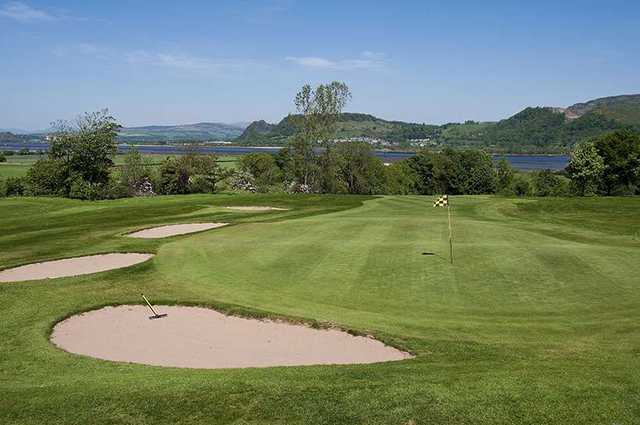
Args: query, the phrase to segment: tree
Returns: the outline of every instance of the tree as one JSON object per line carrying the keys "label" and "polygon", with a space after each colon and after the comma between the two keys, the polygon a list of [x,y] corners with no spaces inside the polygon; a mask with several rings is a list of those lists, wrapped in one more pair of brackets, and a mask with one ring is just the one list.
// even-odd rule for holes
{"label": "tree", "polygon": [[274,156],[267,153],[251,153],[241,157],[240,162],[240,169],[244,172],[250,174],[253,179],[253,181],[261,191],[265,190],[270,186],[278,184],[282,182],[282,171],[279,167]]}
{"label": "tree", "polygon": [[550,169],[546,169],[533,173],[532,177],[533,195],[542,197],[549,196],[562,196],[566,195],[566,188],[562,178],[554,173]]}
{"label": "tree", "polygon": [[602,159],[605,167],[603,171],[600,186],[601,192],[607,195],[620,194],[632,194],[637,193],[640,185],[640,134],[634,132],[629,130],[618,130],[593,139],[593,144],[599,155]]}
{"label": "tree", "polygon": [[32,167],[27,171],[26,180],[29,193],[34,196],[69,196],[68,177],[68,171],[64,165],[59,160],[47,158],[36,161]]}
{"label": "tree", "polygon": [[0,152],[0,163],[6,162],[7,160],[7,159],[3,152]]}
{"label": "tree", "polygon": [[86,113],[78,118],[72,123],[62,121],[52,124],[56,130],[51,139],[48,158],[36,162],[28,174],[29,191],[34,194],[49,195],[70,196],[73,188],[74,197],[83,197],[83,194],[90,194],[91,199],[105,193],[106,187],[109,183],[113,157],[117,152],[116,133],[119,126],[106,109],[92,113]]}
{"label": "tree", "polygon": [[528,179],[518,173],[514,178],[513,183],[513,190],[515,195],[521,197],[528,196],[531,191],[531,185]]}
{"label": "tree", "polygon": [[351,98],[351,94],[347,85],[341,82],[334,81],[328,84],[322,84],[313,89],[308,83],[296,94],[294,102],[299,115],[289,117],[295,126],[295,132],[288,148],[289,155],[287,175],[291,177],[295,183],[300,184],[306,187],[332,186],[319,178],[319,172],[322,168],[318,165],[317,156],[313,147],[318,144],[324,147],[322,163],[322,167],[333,167],[335,158],[331,152],[332,147],[331,140],[335,132],[335,125],[343,109]]}
{"label": "tree", "polygon": [[604,160],[599,154],[593,142],[586,142],[577,145],[571,155],[569,164],[566,169],[568,177],[570,178],[572,191],[579,196],[591,196],[596,195],[605,167]]}
{"label": "tree", "polygon": [[162,163],[160,167],[159,178],[159,189],[161,193],[170,195],[173,194],[184,194],[189,192],[189,170],[184,160],[179,157],[167,157]]}
{"label": "tree", "polygon": [[496,166],[496,192],[503,195],[509,195],[513,194],[513,190],[514,170],[506,159],[502,158],[498,162]]}
{"label": "tree", "polygon": [[354,194],[373,194],[382,192],[384,181],[384,166],[378,157],[374,156],[371,146],[366,143],[360,142],[348,142],[339,144],[336,149],[337,165],[337,186],[344,189],[347,193]]}
{"label": "tree", "polygon": [[417,193],[418,176],[414,169],[410,166],[408,161],[404,160],[400,161],[394,162],[384,168],[384,174],[385,186],[384,193],[388,194],[405,195],[413,194]]}
{"label": "tree", "polygon": [[68,174],[76,178],[78,177],[92,184],[106,184],[109,180],[110,169],[113,165],[112,157],[117,153],[116,137],[119,126],[115,120],[109,113],[107,109],[91,113],[86,113],[76,119],[74,123],[59,121],[53,124],[56,129],[50,142],[49,159],[61,161],[64,167],[68,168]]}
{"label": "tree", "polygon": [[[143,192],[149,192],[144,190],[144,184],[150,184],[151,174],[151,170],[138,150],[134,149],[130,149],[124,157],[124,162],[120,176],[120,184],[126,191],[128,196],[134,196]],[[154,189],[150,186],[152,191]]]}

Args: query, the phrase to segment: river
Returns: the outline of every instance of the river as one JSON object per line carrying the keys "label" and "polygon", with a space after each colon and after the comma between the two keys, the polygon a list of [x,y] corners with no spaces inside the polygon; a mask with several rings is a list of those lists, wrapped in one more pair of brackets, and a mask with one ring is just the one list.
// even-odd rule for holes
{"label": "river", "polygon": [[[565,168],[569,159],[567,155],[520,155],[506,154],[504,155],[492,155],[495,161],[504,158],[516,169],[522,171],[532,171],[546,169],[557,171]],[[198,147],[200,152],[224,155],[240,155],[255,152],[277,153],[281,148],[277,147],[251,147],[229,146],[209,146]],[[185,148],[175,145],[137,145],[136,147],[141,153],[156,154],[174,154],[183,152]],[[45,151],[49,148],[47,143],[28,142],[30,143],[0,143],[0,150],[18,150],[27,148],[33,151]],[[374,154],[386,163],[404,159],[414,156],[416,152],[402,151],[390,151],[376,150]],[[118,148],[120,152],[126,152],[130,145],[120,144]]]}

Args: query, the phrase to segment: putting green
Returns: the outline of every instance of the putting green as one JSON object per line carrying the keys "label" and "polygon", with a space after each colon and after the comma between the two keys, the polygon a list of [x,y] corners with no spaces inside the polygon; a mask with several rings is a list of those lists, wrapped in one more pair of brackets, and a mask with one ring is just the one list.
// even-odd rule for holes
{"label": "putting green", "polygon": [[[570,424],[635,423],[640,415],[640,328],[637,324],[640,307],[640,198],[515,200],[490,197],[453,197],[455,265],[448,263],[446,210],[432,208],[432,197],[251,196],[223,195],[150,198],[93,203],[38,199],[0,201],[8,213],[0,218],[0,267],[98,251],[157,252],[153,262],[103,274],[61,279],[55,286],[30,283],[0,285],[0,305],[4,316],[0,331],[0,423],[278,423],[473,424],[554,423]],[[158,304],[201,305],[248,316],[285,316],[294,320],[329,322],[360,333],[370,333],[385,342],[413,352],[415,359],[384,364],[219,370],[188,370],[113,363],[62,352],[47,341],[52,326],[63,317],[105,305],[137,303],[141,291]],[[168,241],[119,238],[128,228],[181,221],[181,216],[198,212],[198,221],[229,222],[236,225]],[[231,205],[281,205],[291,210],[275,214],[242,215],[220,208]]]}

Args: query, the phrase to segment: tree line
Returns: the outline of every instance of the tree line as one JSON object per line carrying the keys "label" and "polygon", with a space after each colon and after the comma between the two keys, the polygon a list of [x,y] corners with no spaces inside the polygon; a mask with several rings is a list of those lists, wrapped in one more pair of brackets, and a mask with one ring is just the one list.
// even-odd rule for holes
{"label": "tree line", "polygon": [[333,82],[315,87],[305,85],[296,96],[294,101],[298,113],[291,118],[295,131],[287,146],[277,154],[253,153],[241,157],[238,169],[224,169],[213,154],[201,154],[194,148],[186,148],[183,155],[165,158],[158,167],[152,166],[139,152],[132,150],[125,156],[124,165],[115,166],[113,159],[117,151],[116,135],[119,127],[114,118],[105,110],[83,115],[73,123],[58,122],[51,137],[48,155],[34,164],[24,178],[10,178],[0,183],[0,195],[58,196],[81,199],[104,199],[161,194],[211,193],[228,190],[301,193],[430,195],[437,194],[498,194],[508,196],[555,196],[632,195],[640,193],[640,135],[628,129],[614,131],[578,144],[572,153],[569,165],[563,173],[546,170],[529,174],[518,173],[504,159],[495,164],[489,154],[478,149],[456,150],[448,148],[441,151],[422,150],[413,157],[386,165],[375,156],[372,146],[363,142],[333,142],[336,126],[343,109],[352,96],[345,83]]}

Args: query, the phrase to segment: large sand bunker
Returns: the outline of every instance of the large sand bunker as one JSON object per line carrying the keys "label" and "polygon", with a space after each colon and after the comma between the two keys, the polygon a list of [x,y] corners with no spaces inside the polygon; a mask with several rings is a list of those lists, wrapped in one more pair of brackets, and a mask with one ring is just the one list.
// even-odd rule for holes
{"label": "large sand bunker", "polygon": [[68,318],[55,326],[51,338],[53,343],[66,351],[107,360],[128,362],[161,366],[196,368],[229,368],[337,364],[371,363],[407,359],[410,355],[371,338],[351,335],[343,331],[314,329],[300,325],[227,316],[211,309],[197,307],[159,306],[155,310],[168,316],[157,319],[150,319],[151,313],[146,306],[130,306],[107,307]]}
{"label": "large sand bunker", "polygon": [[154,238],[161,238],[192,233],[217,228],[228,225],[228,223],[192,223],[190,224],[179,224],[160,226],[142,230],[127,234],[129,237],[153,239]]}
{"label": "large sand bunker", "polygon": [[252,211],[256,212],[265,211],[288,211],[288,209],[287,208],[283,208],[266,206],[229,206],[225,207],[225,208],[238,211]]}
{"label": "large sand bunker", "polygon": [[26,265],[0,271],[0,282],[8,282],[23,281],[74,276],[95,273],[115,269],[131,266],[145,261],[153,257],[153,254],[130,253],[112,253],[106,254],[95,255],[36,263]]}

